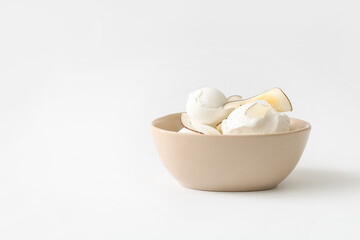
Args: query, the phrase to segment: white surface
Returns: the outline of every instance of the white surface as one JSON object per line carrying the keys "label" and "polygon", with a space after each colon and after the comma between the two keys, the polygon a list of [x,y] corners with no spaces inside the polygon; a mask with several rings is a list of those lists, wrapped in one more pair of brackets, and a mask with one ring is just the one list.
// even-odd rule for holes
{"label": "white surface", "polygon": [[[359,117],[360,39],[358,6],[355,1],[78,1],[5,1],[0,3],[0,239],[271,239],[359,239],[360,201]],[[246,97],[279,85],[292,100],[294,111],[291,116],[302,118],[312,123],[313,128],[307,148],[295,171],[275,190],[260,192],[238,193],[219,193],[195,191],[181,188],[164,169],[153,146],[149,126],[151,120],[172,112],[184,111],[188,92],[203,86],[215,86],[228,95],[239,94]]]}

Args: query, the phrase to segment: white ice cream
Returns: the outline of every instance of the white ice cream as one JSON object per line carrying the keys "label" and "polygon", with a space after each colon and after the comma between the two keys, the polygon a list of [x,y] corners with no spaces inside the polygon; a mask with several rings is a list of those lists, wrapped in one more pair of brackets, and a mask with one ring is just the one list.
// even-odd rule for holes
{"label": "white ice cream", "polygon": [[227,99],[223,93],[217,89],[208,87],[206,87],[197,90],[189,94],[186,106],[186,111],[190,118],[192,123],[206,124],[207,125],[214,126],[223,120],[228,114],[230,110],[224,110],[222,107],[226,102]]}
{"label": "white ice cream", "polygon": [[263,118],[251,117],[245,114],[248,108],[256,103],[249,103],[241,106],[235,109],[222,123],[221,129],[224,135],[229,135],[252,134],[261,134],[272,133],[285,132],[290,130],[290,120],[288,116],[284,113],[280,113],[273,109],[270,105],[264,104],[269,109]]}

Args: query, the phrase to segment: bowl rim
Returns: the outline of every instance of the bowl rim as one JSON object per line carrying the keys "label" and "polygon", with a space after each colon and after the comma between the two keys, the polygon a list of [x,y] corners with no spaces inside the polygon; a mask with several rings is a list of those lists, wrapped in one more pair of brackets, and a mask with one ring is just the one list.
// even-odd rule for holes
{"label": "bowl rim", "polygon": [[294,130],[286,132],[273,133],[257,134],[251,134],[231,135],[209,135],[201,134],[183,133],[167,130],[155,126],[155,122],[163,118],[165,118],[174,115],[178,115],[182,113],[183,112],[178,112],[176,113],[168,114],[158,118],[154,119],[151,123],[151,128],[155,129],[158,131],[163,132],[168,134],[188,136],[201,137],[218,137],[222,138],[227,137],[225,138],[234,137],[238,137],[236,138],[243,137],[257,137],[285,135],[301,132],[306,131],[310,131],[312,127],[310,123],[304,120],[296,118],[290,117],[288,118],[304,122],[306,126],[303,128],[301,128]]}

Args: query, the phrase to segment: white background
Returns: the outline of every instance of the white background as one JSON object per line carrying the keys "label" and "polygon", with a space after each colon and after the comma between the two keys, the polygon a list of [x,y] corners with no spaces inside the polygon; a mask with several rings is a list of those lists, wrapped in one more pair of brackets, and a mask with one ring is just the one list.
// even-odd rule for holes
{"label": "white background", "polygon": [[[360,209],[359,97],[360,63],[360,23],[359,7],[355,1],[147,1],[72,1],[8,1],[0,0],[0,239],[266,239],[359,239]],[[292,101],[295,110],[289,115],[309,121],[313,127],[307,147],[296,169],[278,188],[270,191],[241,193],[219,193],[190,190],[179,186],[166,171],[158,157],[150,133],[150,122],[160,116],[185,110],[187,93],[204,86],[217,87],[227,95],[237,94],[250,96],[276,86],[282,87]]]}

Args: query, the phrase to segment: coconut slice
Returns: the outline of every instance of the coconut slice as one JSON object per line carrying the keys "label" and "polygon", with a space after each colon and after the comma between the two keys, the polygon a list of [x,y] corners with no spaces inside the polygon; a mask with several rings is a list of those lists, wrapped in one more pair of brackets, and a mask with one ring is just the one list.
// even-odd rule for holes
{"label": "coconut slice", "polygon": [[219,122],[216,126],[216,129],[222,134],[223,134],[221,129],[222,123],[221,121],[220,124]]}
{"label": "coconut slice", "polygon": [[274,88],[272,89],[267,91],[263,93],[253,97],[247,99],[241,100],[237,100],[228,102],[223,105],[224,110],[225,109],[234,109],[244,104],[254,102],[258,100],[264,100],[268,102],[273,108],[279,112],[293,111],[292,110],[292,106],[290,101],[283,91],[279,88]]}
{"label": "coconut slice", "polygon": [[242,100],[242,97],[238,95],[233,95],[227,98],[227,102],[234,101]]}
{"label": "coconut slice", "polygon": [[188,114],[186,113],[182,113],[181,116],[181,123],[183,127],[191,131],[198,133],[203,134],[203,133],[195,129],[190,120],[190,118]]}
{"label": "coconut slice", "polygon": [[198,124],[194,123],[193,126],[197,131],[201,132],[206,135],[221,135],[221,133],[216,129],[210,126],[202,124]]}
{"label": "coconut slice", "polygon": [[221,135],[221,133],[216,129],[212,127],[207,125],[194,123],[194,124],[191,123],[190,118],[187,113],[182,113],[181,116],[181,122],[182,126],[191,131],[202,134],[211,135]]}
{"label": "coconut slice", "polygon": [[260,119],[265,117],[266,113],[269,111],[269,107],[267,107],[263,104],[257,103],[255,103],[252,105],[246,110],[245,115],[250,116],[248,117],[258,118]]}

